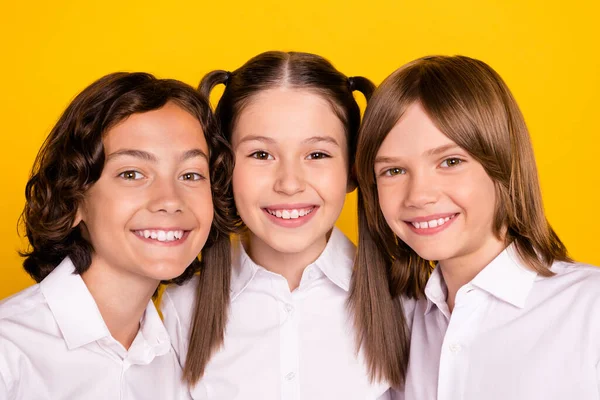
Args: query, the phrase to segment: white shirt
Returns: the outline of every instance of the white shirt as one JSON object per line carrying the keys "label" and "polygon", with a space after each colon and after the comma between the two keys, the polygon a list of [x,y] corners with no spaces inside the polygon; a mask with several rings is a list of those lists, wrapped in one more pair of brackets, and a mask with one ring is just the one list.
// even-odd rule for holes
{"label": "white shirt", "polygon": [[550,269],[557,275],[548,278],[540,276],[524,266],[513,247],[509,246],[470,282],[458,291],[452,315],[446,304],[447,291],[439,268],[435,269],[426,286],[425,297],[417,302],[412,317],[412,339],[409,366],[404,395],[404,399],[473,400],[587,400],[600,399],[600,268],[576,263],[555,262]]}
{"label": "white shirt", "polygon": [[[361,354],[357,358],[353,325],[346,306],[355,250],[354,246],[339,230],[334,229],[326,248],[316,261],[305,269],[299,287],[291,293],[286,279],[255,264],[239,244],[235,245],[231,287],[231,302],[224,346],[209,362],[204,376],[191,391],[193,399],[252,400],[316,400],[389,399],[388,385],[384,383],[370,384]],[[172,286],[165,291],[161,308],[175,348],[183,365],[187,354],[189,333],[197,278],[180,287]]]}
{"label": "white shirt", "polygon": [[152,302],[149,303],[141,323],[141,328],[128,351],[110,335],[94,300],[80,276],[76,274],[72,262],[67,258],[41,282],[5,300],[0,303],[0,400],[59,400],[156,399],[167,400],[188,398],[187,389],[181,383],[181,370],[171,346],[168,335]]}

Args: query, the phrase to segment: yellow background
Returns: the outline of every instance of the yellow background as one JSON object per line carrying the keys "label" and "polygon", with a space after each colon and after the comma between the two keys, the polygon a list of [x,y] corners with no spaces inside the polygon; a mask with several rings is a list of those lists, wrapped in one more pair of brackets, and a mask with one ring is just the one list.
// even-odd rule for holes
{"label": "yellow background", "polygon": [[[3,0],[0,10],[0,68],[2,83],[0,102],[0,181],[2,185],[0,216],[0,299],[33,283],[21,268],[21,261],[15,252],[25,244],[17,234],[17,221],[24,202],[24,187],[37,150],[64,108],[77,92],[102,75],[118,70],[150,72],[160,77],[171,77],[196,85],[204,73],[217,68],[234,69],[259,52],[272,49],[309,51],[323,55],[348,75],[365,75],[378,83],[396,68],[413,59],[428,54],[463,54],[486,61],[504,77],[525,114],[534,142],[548,218],[576,259],[600,266],[597,235],[598,169],[600,89],[599,16],[596,0],[563,2],[510,0],[368,1],[321,0],[281,1],[196,0],[187,2],[148,0],[108,0],[89,2],[60,0],[23,2]],[[350,195],[339,225],[355,241],[355,197]]]}

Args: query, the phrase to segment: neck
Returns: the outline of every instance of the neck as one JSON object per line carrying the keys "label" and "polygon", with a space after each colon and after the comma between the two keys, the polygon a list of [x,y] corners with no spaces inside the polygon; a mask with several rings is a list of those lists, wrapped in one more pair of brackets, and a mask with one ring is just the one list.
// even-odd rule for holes
{"label": "neck", "polygon": [[248,233],[244,238],[244,244],[250,258],[257,264],[274,273],[281,275],[287,280],[290,291],[294,290],[299,286],[302,275],[307,266],[314,262],[318,258],[325,248],[330,234],[316,241],[307,248],[297,252],[283,252],[271,247],[252,233]]}
{"label": "neck", "polygon": [[450,312],[453,310],[455,303],[457,293],[460,288],[472,280],[495,258],[507,247],[503,240],[494,237],[494,240],[487,241],[483,246],[476,250],[463,256],[445,260],[439,262],[439,267],[448,291],[447,302]]}
{"label": "neck", "polygon": [[112,337],[123,345],[125,349],[129,349],[139,330],[141,319],[150,300],[159,283],[158,281],[148,279],[142,280],[137,276],[116,270],[97,260],[93,260],[91,267],[81,276],[95,301]]}

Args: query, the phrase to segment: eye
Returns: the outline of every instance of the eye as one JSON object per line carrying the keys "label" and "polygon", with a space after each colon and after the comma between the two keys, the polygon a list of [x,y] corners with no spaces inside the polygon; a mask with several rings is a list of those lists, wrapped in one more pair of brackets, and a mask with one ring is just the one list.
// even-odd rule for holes
{"label": "eye", "polygon": [[450,167],[454,167],[462,163],[463,161],[464,160],[454,157],[453,158],[449,158],[443,161],[440,165],[441,167],[446,168]]}
{"label": "eye", "polygon": [[143,179],[145,176],[141,173],[139,171],[131,170],[126,170],[128,171],[124,171],[117,176],[120,177],[124,179],[125,180],[136,180]]}
{"label": "eye", "polygon": [[311,160],[315,160],[329,158],[331,156],[323,152],[314,152],[308,155],[307,159]]}
{"label": "eye", "polygon": [[197,181],[206,179],[204,176],[198,173],[193,172],[189,172],[181,175],[180,179],[186,181]]}
{"label": "eye", "polygon": [[404,169],[395,167],[394,168],[390,168],[384,171],[383,174],[385,176],[394,176],[404,174],[407,172]]}
{"label": "eye", "polygon": [[249,156],[251,157],[260,160],[269,160],[274,158],[268,153],[264,151],[256,151]]}

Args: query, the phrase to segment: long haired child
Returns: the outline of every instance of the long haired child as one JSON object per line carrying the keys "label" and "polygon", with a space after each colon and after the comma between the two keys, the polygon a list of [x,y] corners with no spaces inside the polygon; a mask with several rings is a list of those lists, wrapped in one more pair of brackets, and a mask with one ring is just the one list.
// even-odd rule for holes
{"label": "long haired child", "polygon": [[182,287],[168,288],[163,299],[163,311],[167,328],[173,333],[187,380],[193,385],[193,398],[262,399],[369,399],[386,398],[389,385],[383,381],[371,382],[361,355],[357,353],[351,321],[346,305],[355,249],[353,245],[334,225],[342,210],[346,194],[355,188],[352,172],[360,112],[352,92],[358,90],[368,98],[373,90],[373,83],[362,77],[348,78],[320,56],[304,53],[267,52],[253,58],[233,72],[219,70],[206,74],[199,88],[207,96],[217,84],[225,84],[225,90],[216,108],[216,115],[224,135],[233,147],[236,160],[232,182],[232,194],[242,230],[235,252],[231,281],[231,303],[223,348],[208,348],[202,325],[199,321],[202,311],[193,309],[196,282],[192,280]]}
{"label": "long haired child", "polygon": [[[450,57],[437,56],[418,59],[397,70],[381,84],[368,106],[359,138],[357,168],[361,194],[359,254],[351,299],[359,331],[365,339],[367,357],[385,372],[385,349],[373,344],[387,335],[391,348],[406,346],[406,337],[391,336],[383,328],[392,321],[411,329],[408,371],[402,396],[408,399],[599,399],[600,321],[598,317],[600,269],[571,261],[564,246],[545,218],[532,145],[522,114],[505,83],[493,69],[481,61],[462,56]],[[405,301],[405,314],[397,305],[401,296],[419,299]],[[437,263],[432,271],[431,260]]]}

